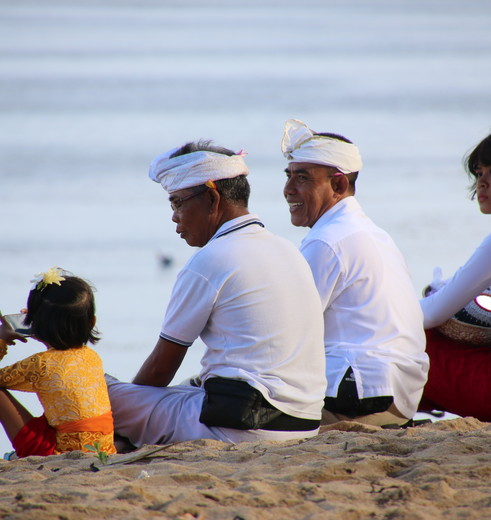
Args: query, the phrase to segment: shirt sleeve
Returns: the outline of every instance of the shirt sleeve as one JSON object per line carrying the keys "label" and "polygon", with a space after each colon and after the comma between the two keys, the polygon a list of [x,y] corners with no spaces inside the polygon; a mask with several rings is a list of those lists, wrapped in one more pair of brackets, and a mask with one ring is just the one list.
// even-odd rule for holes
{"label": "shirt sleeve", "polygon": [[491,235],[489,235],[476,250],[464,266],[460,267],[454,275],[441,289],[420,301],[421,306],[424,314],[424,325],[425,329],[436,327],[447,320],[464,307],[484,290],[491,286]]}
{"label": "shirt sleeve", "polygon": [[338,292],[339,281],[342,276],[342,266],[340,260],[330,246],[319,240],[313,240],[302,246],[300,250],[310,266],[322,303],[322,307],[324,311],[328,308]]}
{"label": "shirt sleeve", "polygon": [[0,369],[0,387],[15,390],[34,392],[37,390],[37,381],[39,380],[41,373],[41,360],[40,355],[36,354],[11,365]]}
{"label": "shirt sleeve", "polygon": [[208,322],[217,298],[217,292],[208,279],[200,274],[188,269],[184,269],[179,274],[173,289],[162,327],[160,337],[187,347],[191,345],[200,335]]}

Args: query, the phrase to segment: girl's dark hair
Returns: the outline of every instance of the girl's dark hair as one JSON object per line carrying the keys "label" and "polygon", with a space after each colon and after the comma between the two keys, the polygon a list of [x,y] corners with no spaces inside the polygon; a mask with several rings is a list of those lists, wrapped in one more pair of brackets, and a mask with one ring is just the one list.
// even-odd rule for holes
{"label": "girl's dark hair", "polygon": [[63,350],[84,345],[89,342],[94,344],[100,339],[98,331],[94,328],[95,310],[95,301],[91,286],[85,281],[80,278],[64,274],[65,280],[61,281],[59,285],[53,283],[40,290],[35,288],[30,291],[27,304],[27,313],[24,321],[26,325],[31,325],[33,335],[37,339],[58,350]]}
{"label": "girl's dark hair", "polygon": [[469,189],[471,193],[471,197],[473,200],[476,194],[477,176],[477,170],[480,165],[487,166],[491,166],[491,135],[488,135],[465,157],[464,162],[466,170],[472,181],[472,183]]}

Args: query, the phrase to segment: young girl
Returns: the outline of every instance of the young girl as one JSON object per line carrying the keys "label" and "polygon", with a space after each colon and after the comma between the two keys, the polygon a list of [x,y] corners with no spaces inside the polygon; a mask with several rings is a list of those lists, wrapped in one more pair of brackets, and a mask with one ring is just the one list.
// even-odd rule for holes
{"label": "young girl", "polygon": [[[424,412],[432,409],[448,411],[463,416],[472,416],[484,421],[491,421],[491,236],[488,235],[465,264],[454,275],[448,282],[442,283],[440,287],[429,287],[428,296],[420,301],[424,315],[424,323],[427,335],[427,352],[430,358],[430,369],[428,379],[419,409]],[[476,197],[481,213],[491,216],[491,135],[488,135],[469,155],[466,162],[467,170],[472,180],[472,198]]]}
{"label": "young girl", "polygon": [[[0,390],[0,420],[19,457],[56,454],[74,450],[89,451],[84,447],[99,442],[101,451],[111,454],[116,452],[113,442],[113,419],[101,359],[86,343],[96,343],[99,339],[95,330],[95,307],[92,289],[84,280],[70,275],[58,268],[53,268],[38,276],[29,294],[24,324],[31,327],[33,337],[45,345],[47,350],[33,355],[10,366],[0,369],[0,388],[36,392],[44,410],[44,415],[35,419],[7,390]],[[0,328],[0,360],[5,356],[8,344],[13,345],[16,340],[27,341],[3,322]]]}

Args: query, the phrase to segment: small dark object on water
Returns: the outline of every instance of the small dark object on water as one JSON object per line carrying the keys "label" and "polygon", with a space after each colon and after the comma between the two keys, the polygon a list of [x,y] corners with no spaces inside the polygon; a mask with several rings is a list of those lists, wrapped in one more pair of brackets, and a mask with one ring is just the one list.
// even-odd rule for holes
{"label": "small dark object on water", "polygon": [[164,268],[168,268],[169,267],[173,264],[174,260],[173,258],[167,255],[163,254],[159,255],[159,260],[161,264]]}

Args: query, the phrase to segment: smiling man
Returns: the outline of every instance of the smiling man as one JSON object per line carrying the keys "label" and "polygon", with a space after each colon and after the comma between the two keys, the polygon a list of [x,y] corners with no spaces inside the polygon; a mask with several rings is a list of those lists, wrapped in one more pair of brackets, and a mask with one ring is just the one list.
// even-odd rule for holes
{"label": "smiling man", "polygon": [[[247,178],[248,170],[242,154],[202,141],[188,144],[156,158],[150,168],[150,177],[168,191],[177,233],[191,246],[199,247],[179,273],[167,309],[157,344],[138,372],[132,385],[107,377],[116,433],[128,438],[136,446],[209,438],[228,442],[251,441],[259,439],[283,440],[310,437],[318,433],[326,381],[324,365],[322,309],[309,266],[298,250],[289,242],[268,232],[257,216],[249,213],[248,204],[250,190]],[[206,346],[196,386],[176,386],[168,387],[188,350],[199,336]]]}
{"label": "smiling man", "polygon": [[299,120],[286,121],[281,150],[288,161],[284,194],[289,206],[292,225],[312,228],[299,247],[312,270],[323,306],[327,385],[322,421],[328,424],[343,420],[354,420],[374,425],[404,424],[414,416],[426,381],[428,368],[421,310],[403,257],[387,233],[375,225],[365,214],[355,198],[355,183],[362,163],[358,148],[347,139],[336,134],[317,134]]}

